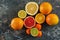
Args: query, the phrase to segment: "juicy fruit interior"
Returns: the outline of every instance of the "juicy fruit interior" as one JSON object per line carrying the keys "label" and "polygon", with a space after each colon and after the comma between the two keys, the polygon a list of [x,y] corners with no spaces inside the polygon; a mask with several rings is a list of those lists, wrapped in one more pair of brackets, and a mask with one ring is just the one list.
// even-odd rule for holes
{"label": "juicy fruit interior", "polygon": [[21,18],[25,18],[26,16],[26,12],[24,10],[20,10],[18,13],[18,16]]}
{"label": "juicy fruit interior", "polygon": [[38,34],[38,29],[36,28],[32,28],[31,31],[31,35],[33,36],[37,36]]}
{"label": "juicy fruit interior", "polygon": [[27,6],[27,11],[32,14],[34,14],[37,9],[37,5],[32,3]]}
{"label": "juicy fruit interior", "polygon": [[35,18],[36,22],[40,24],[44,22],[45,20],[45,19],[44,15],[39,13],[40,14],[37,14]]}
{"label": "juicy fruit interior", "polygon": [[35,22],[33,18],[29,17],[27,19],[26,17],[25,24],[27,27],[32,27],[33,26]]}

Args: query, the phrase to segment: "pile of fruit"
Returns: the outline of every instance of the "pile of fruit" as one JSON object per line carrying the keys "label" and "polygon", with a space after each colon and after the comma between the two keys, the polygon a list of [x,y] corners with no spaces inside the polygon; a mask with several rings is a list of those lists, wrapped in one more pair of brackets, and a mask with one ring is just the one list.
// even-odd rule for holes
{"label": "pile of fruit", "polygon": [[[20,10],[18,13],[18,17],[17,18],[13,18],[11,22],[11,28],[13,28],[15,30],[21,30],[23,28],[23,24],[26,29],[26,34],[31,35],[35,37],[41,37],[42,35],[42,30],[41,32],[42,26],[42,25],[45,21],[47,24],[52,26],[53,25],[57,25],[59,21],[59,19],[57,15],[53,13],[51,13],[53,9],[51,4],[48,2],[44,2],[39,5],[35,2],[28,2],[25,6],[25,10]],[[39,10],[40,13],[38,13]],[[27,15],[28,13],[28,17]]]}

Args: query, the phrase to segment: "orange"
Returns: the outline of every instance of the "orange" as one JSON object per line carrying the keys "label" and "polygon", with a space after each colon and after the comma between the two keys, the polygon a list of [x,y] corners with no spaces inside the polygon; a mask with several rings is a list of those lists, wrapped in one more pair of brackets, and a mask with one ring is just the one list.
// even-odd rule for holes
{"label": "orange", "polygon": [[58,24],[59,20],[58,16],[55,14],[49,14],[46,18],[46,23],[50,25],[54,25]]}
{"label": "orange", "polygon": [[38,36],[38,37],[42,37],[43,33],[42,35],[42,31],[39,31]]}
{"label": "orange", "polygon": [[40,24],[44,23],[45,21],[45,15],[41,14],[43,13],[38,13],[35,17],[35,21]]}
{"label": "orange", "polygon": [[25,7],[25,9],[27,13],[28,14],[33,16],[34,15],[38,12],[38,4],[35,2],[28,2]]}
{"label": "orange", "polygon": [[42,29],[42,25],[38,24],[36,24],[35,28],[38,28],[36,29],[41,30]]}
{"label": "orange", "polygon": [[43,2],[42,4],[41,2],[40,8],[40,12],[46,15],[47,14],[49,14],[52,10],[52,5],[48,2]]}
{"label": "orange", "polygon": [[15,30],[19,30],[23,28],[23,24],[24,24],[23,20],[19,18],[13,18],[11,22],[11,28],[13,28]]}
{"label": "orange", "polygon": [[30,34],[30,29],[26,29],[26,34],[30,35],[28,34]]}

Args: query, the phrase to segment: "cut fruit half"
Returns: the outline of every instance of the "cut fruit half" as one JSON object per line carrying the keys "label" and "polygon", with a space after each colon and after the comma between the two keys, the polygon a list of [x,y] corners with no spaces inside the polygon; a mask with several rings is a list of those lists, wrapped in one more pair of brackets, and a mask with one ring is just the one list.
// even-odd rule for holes
{"label": "cut fruit half", "polygon": [[27,14],[24,10],[20,10],[18,13],[18,17],[23,18],[24,18],[28,15]]}
{"label": "cut fruit half", "polygon": [[45,19],[45,17],[42,13],[38,13],[35,17],[35,21],[40,24],[44,23]]}
{"label": "cut fruit half", "polygon": [[32,28],[30,32],[31,32],[31,35],[35,37],[38,36],[38,29],[36,28]]}
{"label": "cut fruit half", "polygon": [[24,20],[24,24],[26,28],[30,28],[34,27],[36,23],[35,22],[34,17],[30,16],[26,17]]}
{"label": "cut fruit half", "polygon": [[31,15],[35,15],[38,11],[38,4],[35,2],[28,2],[25,7],[25,9],[27,13],[27,14]]}

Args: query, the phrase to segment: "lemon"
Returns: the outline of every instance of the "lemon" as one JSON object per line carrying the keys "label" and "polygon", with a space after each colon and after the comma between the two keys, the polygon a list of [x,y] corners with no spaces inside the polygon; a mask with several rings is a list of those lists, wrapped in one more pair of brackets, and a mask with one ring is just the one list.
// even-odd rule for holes
{"label": "lemon", "polygon": [[20,10],[18,13],[18,17],[23,18],[24,18],[28,15],[27,14],[24,10]]}
{"label": "lemon", "polygon": [[25,9],[27,13],[27,14],[31,15],[35,15],[38,11],[38,4],[35,2],[28,2],[25,7]]}

